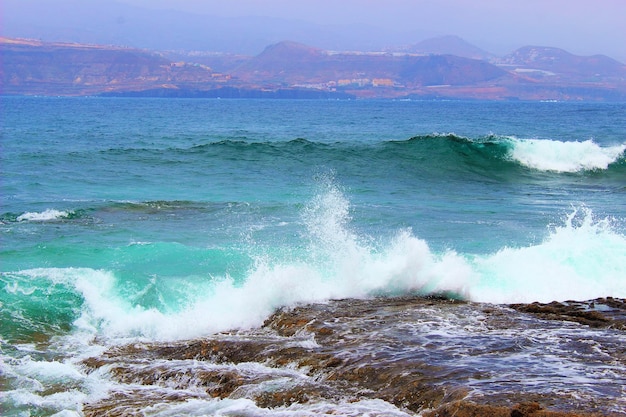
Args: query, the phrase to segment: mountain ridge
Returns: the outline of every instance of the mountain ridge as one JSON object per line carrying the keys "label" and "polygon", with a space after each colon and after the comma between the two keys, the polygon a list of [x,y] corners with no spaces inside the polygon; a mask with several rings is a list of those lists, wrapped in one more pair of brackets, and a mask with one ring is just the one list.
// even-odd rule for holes
{"label": "mountain ridge", "polygon": [[475,59],[488,60],[494,58],[495,55],[480,48],[456,35],[445,35],[436,37],[428,38],[404,48],[400,48],[398,51],[421,54],[446,54]]}
{"label": "mountain ridge", "polygon": [[261,53],[233,72],[238,78],[251,82],[261,82],[265,79],[290,83],[327,83],[329,88],[333,86],[332,81],[348,84],[364,84],[366,80],[378,80],[376,84],[391,86],[402,85],[408,87],[418,85],[467,84],[486,81],[506,75],[506,72],[486,62],[450,55],[428,55],[377,53],[331,52],[288,41],[269,46]]}
{"label": "mountain ridge", "polygon": [[284,41],[269,45],[257,56],[235,58],[226,71],[215,69],[190,55],[177,55],[176,61],[170,53],[117,46],[54,42],[6,38],[0,38],[4,65],[1,70],[2,94],[75,95],[96,95],[100,94],[208,97],[223,95],[229,97],[261,96],[253,91],[265,91],[264,96],[322,98],[326,97],[385,98],[520,100],[626,100],[626,66],[601,54],[583,58],[557,48],[524,46],[503,59],[480,60],[445,54],[386,52],[330,51],[291,41]]}
{"label": "mountain ridge", "polygon": [[505,65],[514,65],[529,68],[535,68],[556,73],[576,74],[580,77],[599,76],[611,77],[615,76],[618,77],[623,76],[626,65],[605,55],[598,54],[589,56],[579,56],[571,53],[560,48],[541,46],[524,46],[496,61]]}
{"label": "mountain ridge", "polygon": [[[287,39],[319,47],[326,50],[352,50],[356,51],[395,50],[401,45],[416,45],[444,35],[463,35],[463,41],[468,39],[482,48],[501,55],[514,49],[525,41],[507,41],[491,32],[486,36],[447,29],[442,33],[442,29],[416,17],[414,24],[385,25],[382,18],[371,23],[358,23],[343,19],[332,19],[332,23],[315,23],[307,16],[296,18],[286,18],[252,15],[236,17],[220,14],[219,8],[201,7],[197,13],[151,6],[125,3],[128,0],[57,0],[53,1],[31,0],[3,0],[2,5],[3,24],[0,35],[15,38],[29,38],[56,41],[119,45],[124,45],[140,49],[190,51],[210,51],[243,55],[257,55],[268,45]],[[626,62],[623,48],[609,48],[607,44],[599,44],[597,50],[570,44],[570,50],[582,55],[597,52],[602,52]],[[456,51],[435,51],[469,57]]]}

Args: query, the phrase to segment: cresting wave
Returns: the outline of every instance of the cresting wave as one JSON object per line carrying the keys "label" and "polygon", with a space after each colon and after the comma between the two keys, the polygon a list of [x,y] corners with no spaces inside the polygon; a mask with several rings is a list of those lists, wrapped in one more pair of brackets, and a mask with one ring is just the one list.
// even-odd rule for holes
{"label": "cresting wave", "polygon": [[604,293],[623,298],[626,294],[626,235],[614,228],[615,220],[609,218],[597,219],[589,208],[575,208],[566,218],[562,225],[553,228],[541,244],[526,247],[512,248],[504,248],[491,255],[475,257],[473,261],[473,268],[481,280],[473,287],[471,295],[472,300],[500,303],[543,302],[590,299],[597,297]]}
{"label": "cresting wave", "polygon": [[49,209],[39,212],[24,212],[19,214],[10,212],[0,215],[0,224],[5,224],[18,222],[48,222],[77,220],[90,218],[95,214],[123,212],[145,214],[164,213],[181,211],[191,211],[214,212],[227,209],[235,209],[239,207],[249,207],[249,202],[219,202],[173,201],[160,200],[135,202],[131,201],[110,201],[83,201],[73,203],[81,205],[81,208],[67,209]]}
{"label": "cresting wave", "polygon": [[[436,253],[421,239],[408,230],[401,230],[391,239],[382,242],[353,232],[350,225],[349,202],[337,185],[328,182],[306,206],[301,215],[308,230],[301,243],[304,250],[287,250],[261,255],[249,252],[254,264],[238,280],[227,272],[220,276],[178,276],[175,281],[156,275],[146,282],[130,282],[112,270],[99,270],[91,268],[40,268],[2,273],[2,304],[9,306],[2,319],[22,323],[21,331],[41,331],[41,325],[52,326],[61,332],[69,330],[98,336],[105,339],[126,341],[130,338],[153,340],[171,340],[191,338],[231,329],[259,326],[276,308],[333,299],[414,294],[441,294],[483,302],[504,303],[596,298],[605,296],[626,297],[626,236],[615,229],[610,219],[595,219],[590,209],[575,209],[560,226],[553,228],[542,242],[533,246],[503,248],[495,253],[484,255],[461,254],[451,251]],[[154,244],[143,244],[140,255],[144,256]],[[128,253],[135,252],[134,246],[129,246]]]}
{"label": "cresting wave", "polygon": [[562,141],[546,139],[527,139],[505,136],[490,136],[482,138],[472,139],[451,134],[414,137],[405,143],[420,147],[427,147],[429,152],[439,153],[446,159],[446,152],[460,156],[462,161],[471,165],[482,165],[486,168],[493,162],[492,168],[505,168],[502,163],[512,162],[533,170],[558,173],[572,173],[613,169],[623,168],[626,163],[626,143],[607,147],[603,147],[591,140],[581,141]]}
{"label": "cresting wave", "polygon": [[16,221],[20,222],[23,221],[35,221],[40,222],[57,220],[70,217],[73,213],[71,212],[52,209],[48,209],[42,212],[26,212],[16,217]]}
{"label": "cresting wave", "polygon": [[626,144],[607,147],[601,147],[591,140],[580,142],[564,142],[549,140],[526,139],[528,140],[512,139],[514,146],[510,153],[511,158],[525,166],[542,171],[564,172],[568,173],[597,170],[607,170],[611,164],[624,163]]}
{"label": "cresting wave", "polygon": [[171,154],[171,161],[178,161],[180,157],[187,157],[195,155],[212,156],[228,159],[231,153],[233,160],[252,160],[259,164],[265,158],[286,158],[304,152],[311,162],[350,158],[374,158],[382,163],[396,163],[404,161],[419,163],[431,169],[460,165],[470,170],[494,171],[507,171],[517,168],[525,168],[533,171],[557,173],[580,173],[615,170],[623,175],[626,164],[626,143],[602,146],[590,139],[582,141],[566,141],[491,135],[483,137],[469,138],[450,133],[416,136],[407,140],[357,144],[342,142],[333,143],[315,142],[300,138],[286,142],[255,142],[228,140],[197,145],[190,148],[148,149],[111,149],[103,152],[118,155],[128,153],[136,158],[139,153],[151,160],[156,153],[168,163],[167,155]]}

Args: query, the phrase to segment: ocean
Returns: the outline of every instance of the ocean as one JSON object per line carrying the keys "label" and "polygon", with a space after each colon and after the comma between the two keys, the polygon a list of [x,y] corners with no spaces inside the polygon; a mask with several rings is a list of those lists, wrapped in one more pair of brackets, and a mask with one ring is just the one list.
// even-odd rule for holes
{"label": "ocean", "polygon": [[[454,391],[457,398],[517,401],[517,391],[564,410],[587,410],[626,416],[626,332],[616,328],[594,328],[575,323],[546,320],[511,309],[511,304],[583,301],[605,297],[626,298],[626,103],[345,100],[264,100],[1,97],[0,408],[5,416],[149,415],[417,415],[442,403]],[[407,382],[394,376],[384,388],[366,385],[367,374],[354,371],[338,383],[338,365],[319,366],[321,352],[343,364],[369,361],[383,369],[421,369],[420,375],[440,375],[430,386],[453,386],[436,401],[408,402],[384,391]],[[276,346],[315,356],[318,366],[268,354]],[[297,332],[285,332],[276,314],[306,314]],[[276,403],[276,392],[294,394]],[[201,350],[180,357],[192,345]],[[443,376],[431,369],[455,369]],[[229,357],[226,344],[239,347]]]}

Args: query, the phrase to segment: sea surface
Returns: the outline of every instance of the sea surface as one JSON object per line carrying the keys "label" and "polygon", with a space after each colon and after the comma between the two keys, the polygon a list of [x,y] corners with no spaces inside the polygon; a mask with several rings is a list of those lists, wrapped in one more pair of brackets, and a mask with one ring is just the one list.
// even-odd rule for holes
{"label": "sea surface", "polygon": [[[90,404],[143,387],[162,392],[163,404],[132,402],[127,409],[142,415],[318,415],[333,412],[344,415],[406,415],[409,410],[382,400],[293,403],[272,410],[252,401],[255,394],[242,388],[228,399],[215,398],[193,384],[129,381],[115,377],[115,363],[90,368],[85,361],[122,346],[170,344],[259,329],[275,310],[351,298],[380,307],[380,300],[431,295],[506,310],[505,304],[626,297],[626,104],[612,103],[380,101],[161,99],[1,97],[0,122],[0,409],[5,416],[83,416]],[[584,357],[570,367],[564,355],[542,362],[540,351],[533,351],[516,365],[544,370],[533,385],[562,383],[564,391],[580,382],[582,399],[602,385],[615,406],[603,410],[626,414],[626,362],[586,366]],[[436,326],[416,325],[423,318],[413,317],[412,341],[445,333],[452,346],[463,345],[455,359],[462,362],[470,333],[481,325],[473,313],[443,314],[444,309],[430,312]],[[551,324],[548,330],[527,330],[536,343],[545,336],[544,350],[561,337],[573,340],[576,328]],[[614,347],[626,344],[625,333],[606,328],[599,339]],[[269,367],[251,359],[244,372],[267,374]],[[498,384],[474,384],[472,390],[486,392]],[[466,366],[496,366],[493,357]],[[286,366],[276,384],[298,371]],[[515,336],[501,331],[493,343]],[[393,314],[385,320],[392,330]]]}

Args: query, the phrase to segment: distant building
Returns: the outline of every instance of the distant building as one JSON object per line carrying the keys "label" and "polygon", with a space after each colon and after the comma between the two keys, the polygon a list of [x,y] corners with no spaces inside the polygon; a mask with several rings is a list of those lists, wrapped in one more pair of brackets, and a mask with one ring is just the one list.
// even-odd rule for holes
{"label": "distant building", "polygon": [[392,87],[394,86],[394,82],[392,79],[386,78],[376,78],[372,80],[372,86],[377,87]]}

